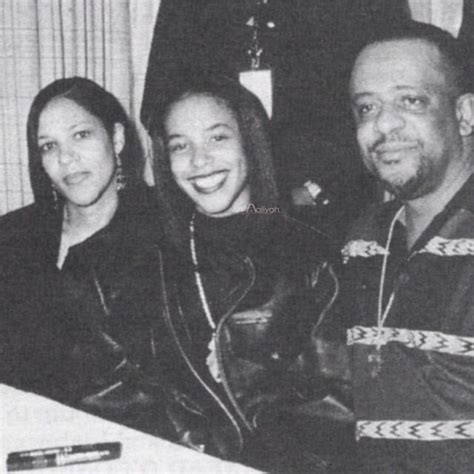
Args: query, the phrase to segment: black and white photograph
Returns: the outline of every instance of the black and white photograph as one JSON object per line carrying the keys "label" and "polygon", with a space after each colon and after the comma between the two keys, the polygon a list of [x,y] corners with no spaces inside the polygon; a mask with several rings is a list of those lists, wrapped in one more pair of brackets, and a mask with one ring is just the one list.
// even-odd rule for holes
{"label": "black and white photograph", "polygon": [[29,471],[56,474],[470,474],[474,473],[474,0],[0,0],[0,472]]}

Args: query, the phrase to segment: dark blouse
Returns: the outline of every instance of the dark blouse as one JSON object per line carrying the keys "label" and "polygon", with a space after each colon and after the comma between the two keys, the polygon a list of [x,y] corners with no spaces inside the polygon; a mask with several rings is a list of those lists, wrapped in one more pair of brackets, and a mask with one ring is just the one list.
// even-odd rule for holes
{"label": "dark blouse", "polygon": [[144,188],[133,191],[122,192],[118,209],[109,224],[84,241],[71,247],[60,271],[56,265],[61,235],[62,213],[32,205],[6,215],[0,221],[0,228],[3,232],[0,244],[0,272],[2,295],[5,302],[0,311],[0,321],[3,336],[0,342],[0,350],[5,356],[0,361],[0,381],[66,401],[71,397],[79,397],[81,384],[87,385],[89,378],[93,379],[94,371],[100,372],[109,361],[104,357],[97,358],[91,353],[92,364],[86,368],[87,362],[81,355],[82,363],[78,366],[74,348],[85,342],[91,343],[96,324],[119,334],[139,328],[141,315],[136,311],[129,311],[138,296],[127,298],[130,304],[119,303],[132,314],[122,320],[118,315],[112,322],[105,317],[94,279],[100,282],[107,305],[113,306],[114,300],[126,287],[130,294],[136,285],[126,276],[138,255],[154,241],[159,242],[158,210],[150,191]]}

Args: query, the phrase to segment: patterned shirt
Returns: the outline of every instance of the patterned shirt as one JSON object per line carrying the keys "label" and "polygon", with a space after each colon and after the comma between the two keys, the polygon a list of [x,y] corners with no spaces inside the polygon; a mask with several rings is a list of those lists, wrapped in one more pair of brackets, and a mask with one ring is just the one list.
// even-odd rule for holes
{"label": "patterned shirt", "polygon": [[[474,177],[472,176],[441,213],[437,215],[412,248],[407,250],[405,228],[400,221],[392,222],[401,204],[392,202],[375,207],[356,224],[343,250],[345,269],[342,283],[346,297],[345,306],[348,346],[351,352],[355,411],[357,423],[356,432],[365,472],[402,473],[412,472],[435,473],[472,473],[474,464]],[[377,322],[386,307],[390,306],[382,328]],[[384,259],[386,266],[385,276],[381,276]],[[391,223],[393,227],[392,238],[388,239]],[[380,303],[380,286],[384,291]]]}

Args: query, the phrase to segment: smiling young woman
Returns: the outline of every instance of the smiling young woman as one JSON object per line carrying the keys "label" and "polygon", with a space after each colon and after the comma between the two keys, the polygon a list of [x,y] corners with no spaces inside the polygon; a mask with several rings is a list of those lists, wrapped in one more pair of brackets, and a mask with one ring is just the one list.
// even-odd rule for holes
{"label": "smiling young woman", "polygon": [[174,105],[170,111],[165,124],[171,168],[176,183],[196,204],[197,211],[212,217],[224,217],[240,212],[250,205],[250,192],[248,180],[248,167],[238,123],[232,112],[224,102],[213,97],[202,95],[190,95]]}
{"label": "smiling young woman", "polygon": [[319,472],[318,458],[295,448],[296,440],[283,436],[282,426],[272,426],[280,434],[273,438],[269,431],[260,434],[258,427],[260,409],[270,400],[281,400],[294,390],[286,369],[298,357],[330,292],[318,293],[310,282],[319,270],[324,281],[328,246],[325,235],[292,219],[284,210],[276,189],[269,136],[269,122],[260,100],[238,83],[223,77],[197,76],[188,81],[177,82],[176,89],[157,102],[149,124],[155,152],[155,180],[165,219],[164,228],[167,248],[162,267],[162,298],[167,331],[164,335],[159,359],[164,371],[201,413],[201,422],[185,425],[187,444],[216,455],[248,463],[265,470],[273,470],[277,465],[285,472]]}

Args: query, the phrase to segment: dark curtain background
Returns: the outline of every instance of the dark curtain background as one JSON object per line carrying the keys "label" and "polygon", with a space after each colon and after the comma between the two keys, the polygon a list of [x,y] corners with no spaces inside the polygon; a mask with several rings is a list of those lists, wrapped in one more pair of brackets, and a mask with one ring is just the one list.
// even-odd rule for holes
{"label": "dark curtain background", "polygon": [[[253,14],[257,14],[262,26],[260,38],[263,49],[262,61],[273,70],[274,93],[273,116],[272,121],[277,169],[283,193],[311,178],[332,195],[331,204],[323,209],[306,209],[305,217],[333,228],[341,234],[363,206],[375,197],[375,186],[362,168],[356,147],[346,92],[352,58],[369,31],[377,26],[407,20],[410,16],[406,0],[269,0],[267,5],[256,6],[257,0],[162,0],[152,44],[141,115],[145,124],[157,96],[165,93],[184,69],[195,68],[218,71],[236,77],[240,71],[249,69],[249,58],[247,52],[251,44],[252,30],[246,23]],[[271,21],[273,28],[267,26]]]}

